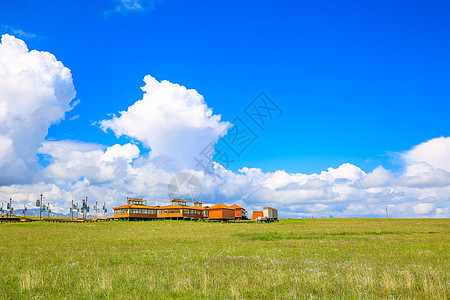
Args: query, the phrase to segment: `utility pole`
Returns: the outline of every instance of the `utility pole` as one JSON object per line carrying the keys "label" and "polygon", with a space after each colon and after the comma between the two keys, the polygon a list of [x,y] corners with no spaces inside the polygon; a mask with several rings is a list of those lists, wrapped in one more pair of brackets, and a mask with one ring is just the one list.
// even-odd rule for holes
{"label": "utility pole", "polygon": [[86,215],[85,220],[87,220],[89,209],[88,202],[88,198],[86,195]]}
{"label": "utility pole", "polygon": [[386,218],[388,218],[388,208],[387,203],[385,208],[386,210]]}
{"label": "utility pole", "polygon": [[72,221],[73,219],[73,208],[74,210],[73,198],[71,202],[71,207],[70,211],[72,216]]}
{"label": "utility pole", "polygon": [[9,210],[10,212],[9,213],[11,219],[13,209],[12,208],[12,198],[10,198],[9,206]]}
{"label": "utility pole", "polygon": [[48,202],[47,208],[48,218],[50,217],[50,207]]}
{"label": "utility pole", "polygon": [[87,195],[85,199],[83,199],[82,211],[83,213],[83,219],[86,220],[87,220],[87,213],[89,212],[88,199],[88,198]]}
{"label": "utility pole", "polygon": [[98,202],[97,200],[96,200],[95,204],[96,202],[95,207],[95,218],[97,219],[98,208],[97,204],[98,206]]}
{"label": "utility pole", "polygon": [[40,220],[42,220],[42,214],[43,198],[44,198],[42,192],[40,195],[40,206],[39,204],[40,209],[39,207],[40,213]]}
{"label": "utility pole", "polygon": [[24,207],[23,212],[25,218],[26,214],[27,208],[25,204],[24,203]]}

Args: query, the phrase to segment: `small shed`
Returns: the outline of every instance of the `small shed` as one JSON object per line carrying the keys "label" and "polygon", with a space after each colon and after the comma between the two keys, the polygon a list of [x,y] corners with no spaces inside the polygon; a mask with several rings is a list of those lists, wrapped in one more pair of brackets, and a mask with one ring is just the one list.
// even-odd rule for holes
{"label": "small shed", "polygon": [[260,217],[263,217],[263,211],[253,211],[252,218],[252,220],[256,220]]}
{"label": "small shed", "polygon": [[217,204],[208,208],[207,208],[209,215],[209,219],[212,220],[234,220],[235,218],[235,209],[232,207],[227,205],[221,204]]}

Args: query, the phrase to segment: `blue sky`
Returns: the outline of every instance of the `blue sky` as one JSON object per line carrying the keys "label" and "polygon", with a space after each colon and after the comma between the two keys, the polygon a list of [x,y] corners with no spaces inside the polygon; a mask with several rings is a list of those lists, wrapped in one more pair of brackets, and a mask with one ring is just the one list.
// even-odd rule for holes
{"label": "blue sky", "polygon": [[[392,216],[450,216],[450,128],[448,120],[450,104],[450,2],[444,1],[236,1],[219,2],[160,0],[47,1],[17,1],[1,2],[0,18],[0,202],[12,196],[19,204],[32,203],[42,191],[54,203],[56,211],[67,211],[68,199],[86,197],[104,200],[111,206],[121,204],[126,196],[141,197],[162,204],[167,200],[167,184],[176,173],[184,170],[196,175],[202,183],[204,202],[238,204],[251,210],[266,205],[277,206],[283,216],[305,217],[315,214],[342,216],[384,216],[386,204],[392,205]],[[238,157],[221,140],[215,148],[225,150],[233,162],[224,169],[216,169],[213,179],[195,165],[194,156],[211,141],[215,142],[228,123],[237,124],[242,121],[259,137]],[[261,129],[246,114],[245,109],[262,91],[283,111]]]}
{"label": "blue sky", "polygon": [[414,145],[432,138],[449,135],[448,115],[450,103],[450,23],[448,19],[449,3],[445,1],[371,1],[363,3],[359,1],[237,1],[217,2],[164,0],[154,3],[152,8],[134,11],[112,12],[118,1],[31,1],[4,1],[0,14],[3,32],[19,29],[36,37],[23,37],[29,48],[50,51],[72,71],[77,97],[82,102],[68,116],[80,115],[78,119],[50,127],[48,139],[75,139],[109,145],[117,142],[113,134],[104,134],[98,127],[91,124],[126,108],[142,97],[142,78],[147,74],[195,89],[204,96],[208,106],[230,122],[261,91],[265,91],[285,112],[281,118],[271,123],[267,130],[230,168],[235,169],[245,166],[259,167],[266,171],[281,169],[293,172],[317,172],[349,161],[368,171],[381,163],[395,168],[387,152],[405,151]]}

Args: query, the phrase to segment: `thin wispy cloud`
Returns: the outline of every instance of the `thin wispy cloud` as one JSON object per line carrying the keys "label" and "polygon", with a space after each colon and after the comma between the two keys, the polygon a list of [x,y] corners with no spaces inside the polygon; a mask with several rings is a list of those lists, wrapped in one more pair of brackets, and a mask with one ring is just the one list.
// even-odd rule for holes
{"label": "thin wispy cloud", "polygon": [[149,10],[153,10],[157,2],[161,2],[161,0],[114,0],[115,6],[111,9],[105,11],[105,15],[108,16],[112,14],[118,14],[127,15],[131,13],[149,11]]}
{"label": "thin wispy cloud", "polygon": [[33,39],[39,37],[35,34],[30,32],[26,32],[21,29],[11,26],[5,25],[1,25],[1,29],[2,33],[8,33],[13,35],[19,38],[28,39]]}

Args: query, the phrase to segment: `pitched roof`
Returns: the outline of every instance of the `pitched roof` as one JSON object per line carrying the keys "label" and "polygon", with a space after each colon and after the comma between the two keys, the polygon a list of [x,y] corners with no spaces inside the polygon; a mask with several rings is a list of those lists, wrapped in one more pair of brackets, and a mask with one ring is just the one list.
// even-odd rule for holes
{"label": "pitched roof", "polygon": [[146,200],[134,198],[128,198],[127,201],[133,200],[131,201],[138,201],[143,202]]}
{"label": "pitched roof", "polygon": [[240,209],[244,209],[242,207],[236,204],[232,205],[231,207]]}
{"label": "pitched roof", "polygon": [[203,204],[203,203],[199,201],[196,201],[192,203],[196,204]]}
{"label": "pitched roof", "polygon": [[188,201],[180,199],[174,199],[169,202],[183,202],[188,203]]}
{"label": "pitched roof", "polygon": [[277,209],[270,207],[267,206],[262,209],[270,209],[277,210]]}
{"label": "pitched roof", "polygon": [[204,210],[204,208],[202,207],[197,207],[181,205],[169,205],[160,207],[156,208],[159,210],[172,209],[187,209],[200,210]]}
{"label": "pitched roof", "polygon": [[124,209],[128,208],[145,209],[156,209],[156,207],[149,206],[145,205],[137,204],[127,204],[117,207],[112,208],[115,209]]}
{"label": "pitched roof", "polygon": [[186,208],[189,206],[181,205],[168,205],[164,206],[158,207],[159,210],[166,209],[177,209]]}
{"label": "pitched roof", "polygon": [[209,210],[220,209],[224,209],[235,210],[235,208],[224,204],[217,204],[208,208]]}

